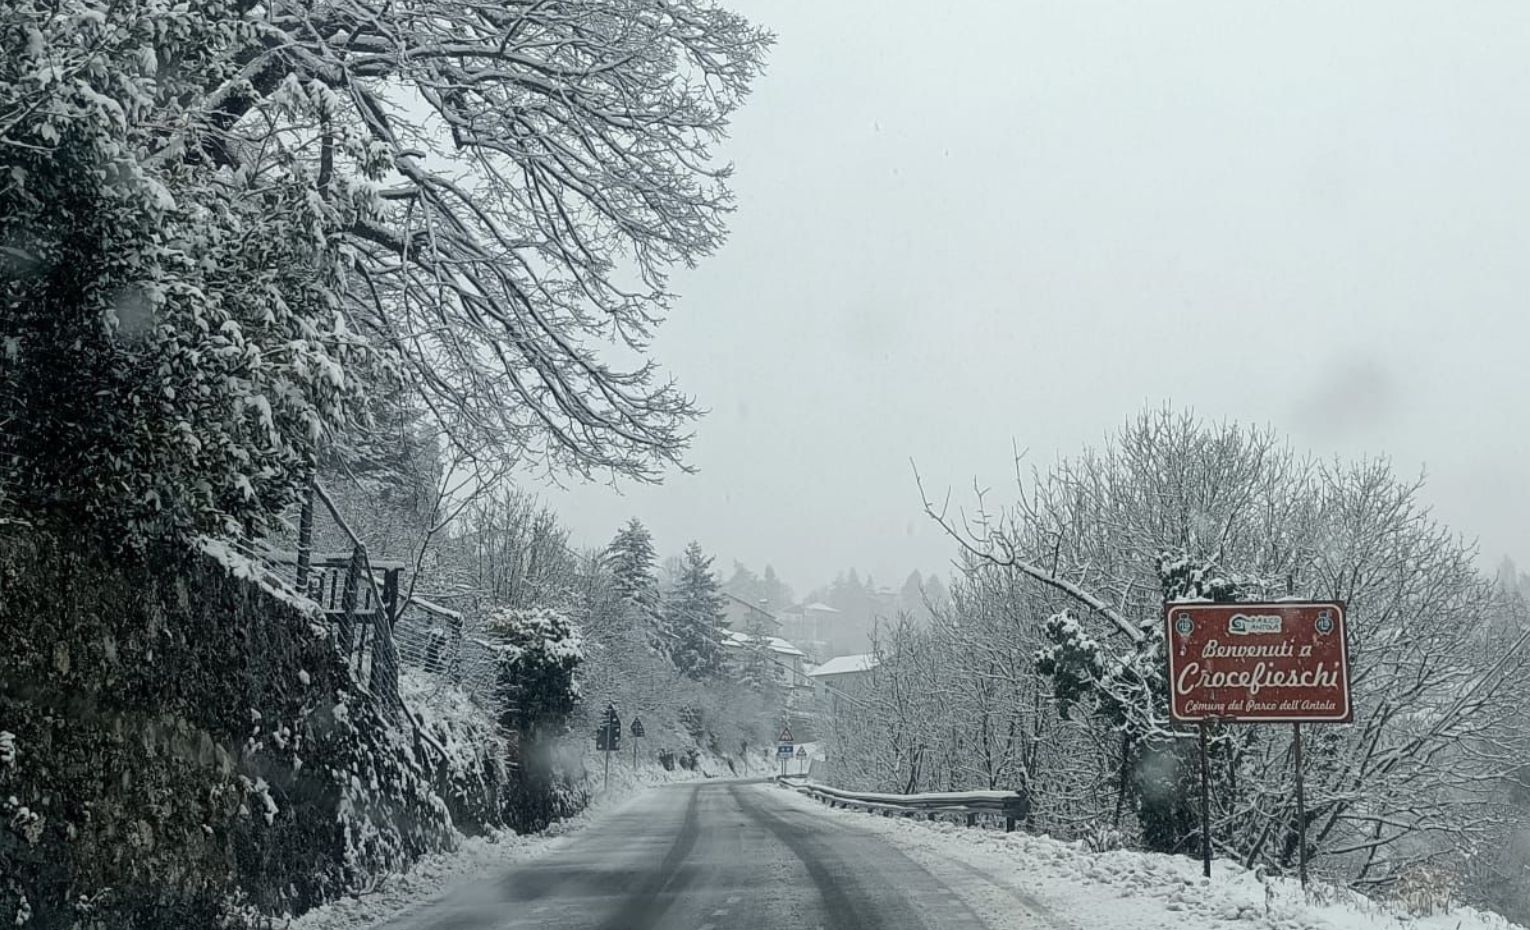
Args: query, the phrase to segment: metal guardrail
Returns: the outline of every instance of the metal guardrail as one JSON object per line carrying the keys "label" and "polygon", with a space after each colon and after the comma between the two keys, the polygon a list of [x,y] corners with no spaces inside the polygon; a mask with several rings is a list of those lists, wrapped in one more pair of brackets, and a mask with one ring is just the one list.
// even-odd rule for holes
{"label": "metal guardrail", "polygon": [[977,826],[980,815],[1004,820],[1005,832],[1013,832],[1017,823],[1028,815],[1030,808],[1028,795],[1021,791],[934,792],[904,795],[845,791],[803,779],[787,776],[777,778],[778,782],[835,808],[853,808],[886,815],[914,816],[923,814],[932,820],[939,814],[965,815],[967,826]]}

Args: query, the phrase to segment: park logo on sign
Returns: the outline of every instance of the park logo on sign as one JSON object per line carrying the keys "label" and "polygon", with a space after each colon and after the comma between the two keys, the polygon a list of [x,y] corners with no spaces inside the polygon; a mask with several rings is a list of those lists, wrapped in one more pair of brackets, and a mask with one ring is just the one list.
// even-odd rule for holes
{"label": "park logo on sign", "polygon": [[1181,613],[1178,617],[1175,626],[1176,632],[1181,636],[1189,636],[1194,630],[1194,622],[1188,614]]}
{"label": "park logo on sign", "polygon": [[1234,635],[1271,634],[1280,634],[1282,630],[1282,618],[1279,614],[1271,615],[1252,615],[1237,613],[1231,616],[1228,621],[1228,633]]}

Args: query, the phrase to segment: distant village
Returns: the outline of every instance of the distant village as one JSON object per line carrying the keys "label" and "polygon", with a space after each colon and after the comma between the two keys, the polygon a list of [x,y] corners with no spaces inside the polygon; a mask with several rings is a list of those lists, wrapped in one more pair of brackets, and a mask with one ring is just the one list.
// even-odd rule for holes
{"label": "distant village", "polygon": [[[747,570],[739,566],[723,591],[727,646],[740,650],[763,642],[770,651],[778,681],[784,690],[786,715],[799,740],[815,740],[824,714],[836,714],[868,690],[877,659],[873,644],[878,626],[900,622],[923,624],[929,620],[931,605],[943,604],[948,595],[938,577],[931,575],[927,581],[914,572],[899,592],[878,588],[869,579],[863,584],[854,571],[840,576],[830,588],[816,593],[848,604],[843,610],[814,597],[799,603],[781,604],[784,585],[760,591]],[[767,594],[754,600],[739,595],[757,592]],[[766,577],[774,585],[773,574]]]}

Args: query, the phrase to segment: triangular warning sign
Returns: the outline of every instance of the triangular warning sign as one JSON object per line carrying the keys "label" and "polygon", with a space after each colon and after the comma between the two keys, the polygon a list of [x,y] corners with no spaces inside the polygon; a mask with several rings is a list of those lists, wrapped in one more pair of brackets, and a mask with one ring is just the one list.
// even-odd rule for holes
{"label": "triangular warning sign", "polygon": [[794,738],[790,730],[789,726],[785,726],[784,725],[777,742],[786,743],[794,742]]}

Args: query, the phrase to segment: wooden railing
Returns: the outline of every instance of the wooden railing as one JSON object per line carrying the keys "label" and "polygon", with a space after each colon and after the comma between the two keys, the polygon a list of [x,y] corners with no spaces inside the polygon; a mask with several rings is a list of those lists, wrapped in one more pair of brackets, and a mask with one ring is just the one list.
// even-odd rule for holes
{"label": "wooden railing", "polygon": [[257,554],[268,568],[320,606],[335,632],[337,645],[350,663],[359,681],[389,705],[397,702],[397,660],[392,639],[392,627],[399,610],[399,579],[405,564],[401,562],[369,559],[364,548],[358,543],[350,553],[314,553],[303,561],[298,554],[262,547]]}
{"label": "wooden railing", "polygon": [[943,814],[964,816],[967,826],[978,826],[980,818],[1003,819],[1006,832],[1012,832],[1018,822],[1026,818],[1030,808],[1028,795],[1021,791],[934,792],[904,795],[845,791],[803,779],[787,776],[777,779],[780,783],[835,808],[853,808],[886,815],[916,816],[922,814],[932,820]]}

